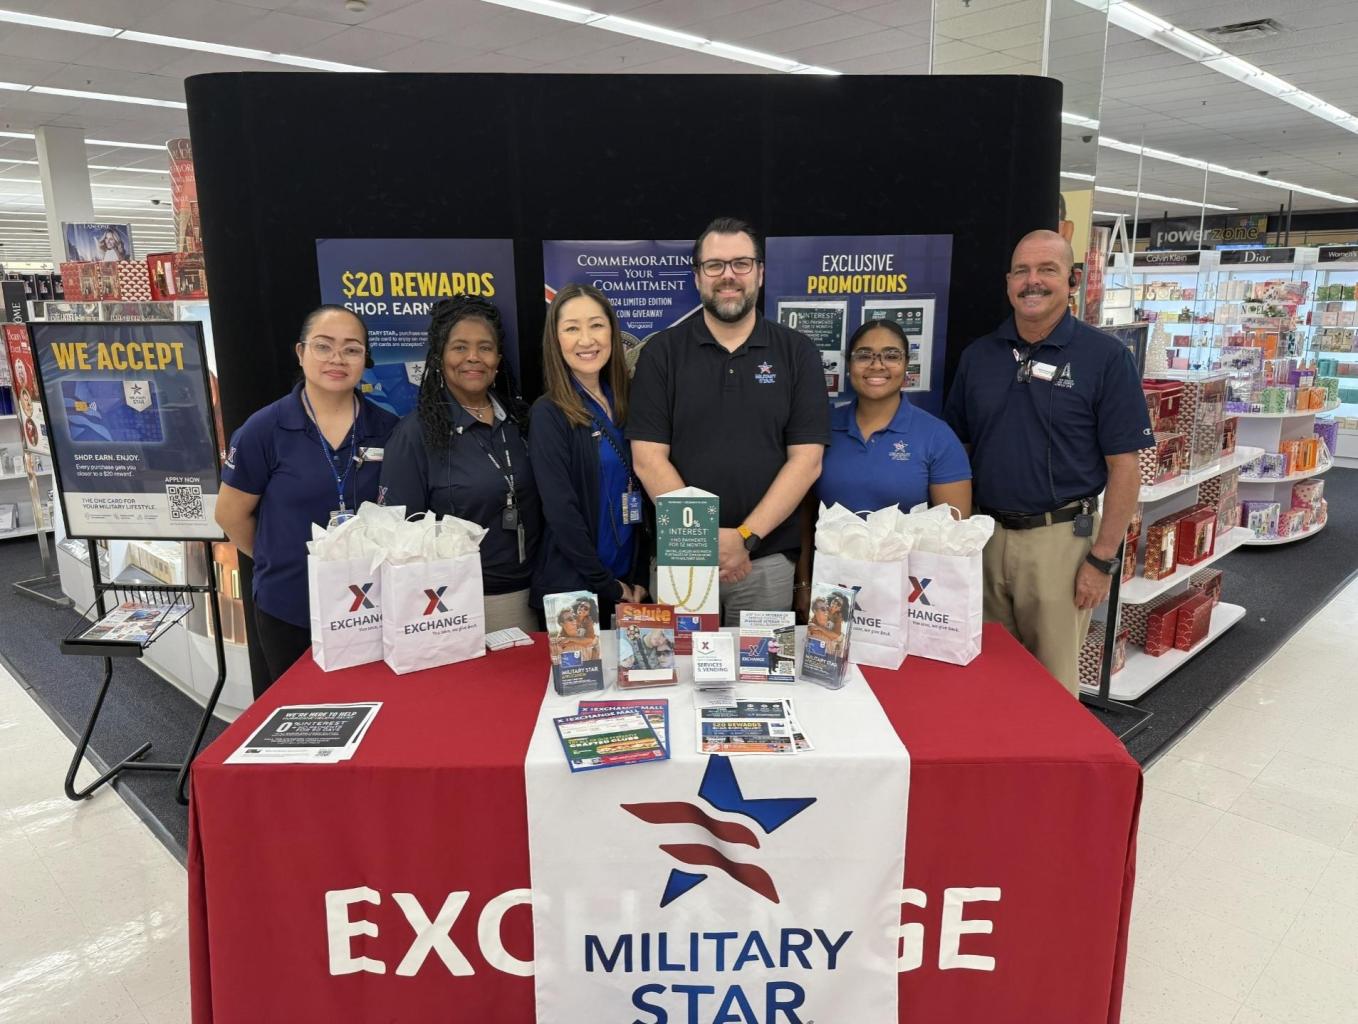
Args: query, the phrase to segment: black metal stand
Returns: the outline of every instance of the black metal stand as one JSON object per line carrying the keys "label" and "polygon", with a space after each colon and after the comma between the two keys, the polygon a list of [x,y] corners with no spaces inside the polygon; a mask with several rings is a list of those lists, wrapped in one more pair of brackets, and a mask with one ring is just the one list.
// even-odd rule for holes
{"label": "black metal stand", "polygon": [[115,657],[140,657],[155,637],[145,643],[122,640],[82,639],[80,635],[90,627],[83,625],[62,643],[63,653],[101,656],[104,661],[104,676],[93,708],[75,750],[65,781],[65,794],[73,801],[83,800],[125,771],[139,771],[176,773],[176,800],[187,805],[187,784],[191,764],[197,755],[226,680],[226,661],[222,637],[220,604],[210,569],[213,563],[210,541],[204,541],[209,577],[205,585],[167,585],[151,587],[104,582],[101,577],[95,540],[88,540],[90,561],[95,594],[95,606],[101,619],[107,612],[105,598],[106,593],[133,592],[159,596],[173,595],[191,604],[194,594],[206,594],[212,620],[218,671],[216,682],[199,722],[194,738],[182,762],[152,762],[140,760],[151,750],[152,743],[147,741],[82,789],[76,789],[75,780],[112,681]]}
{"label": "black metal stand", "polygon": [[1111,579],[1099,676],[1099,689],[1097,695],[1081,691],[1080,700],[1087,705],[1098,709],[1108,714],[1132,719],[1129,727],[1115,734],[1124,744],[1131,738],[1146,728],[1155,713],[1112,699],[1110,695],[1110,684],[1112,663],[1120,616],[1120,589],[1125,542],[1119,545],[1116,555],[1119,567]]}

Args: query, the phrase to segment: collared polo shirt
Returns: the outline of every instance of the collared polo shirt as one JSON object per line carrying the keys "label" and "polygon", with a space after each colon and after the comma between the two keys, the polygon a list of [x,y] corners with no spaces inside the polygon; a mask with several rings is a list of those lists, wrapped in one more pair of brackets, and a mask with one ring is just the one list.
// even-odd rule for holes
{"label": "collared polo shirt", "polygon": [[855,512],[876,510],[897,504],[904,512],[929,499],[929,485],[970,480],[971,470],[967,455],[951,429],[940,419],[913,406],[904,394],[892,422],[868,438],[863,437],[856,418],[857,397],[831,411],[832,442],[823,459],[822,473],[816,484],[818,500],[827,505],[837,503]]}
{"label": "collared polo shirt", "polygon": [[[404,505],[408,516],[425,510],[478,523],[488,530],[480,545],[484,594],[510,593],[528,587],[542,529],[541,507],[524,437],[497,400],[491,399],[497,420],[493,427],[472,417],[445,392],[453,432],[445,449],[426,446],[417,409],[403,418],[391,436],[381,478],[382,500],[388,506]],[[510,488],[506,476],[512,474],[518,518],[525,531],[525,558],[520,562],[517,531],[504,528],[502,518]]]}
{"label": "collared polo shirt", "polygon": [[[1041,513],[1101,492],[1107,484],[1106,456],[1134,452],[1153,445],[1151,426],[1133,357],[1119,340],[1067,314],[1047,338],[1031,347],[1019,337],[1012,315],[993,332],[978,339],[964,350],[945,407],[945,418],[963,444],[971,445],[975,503],[979,507],[1021,513]],[[1032,372],[1026,381],[1019,379],[1021,360],[1029,355]]]}
{"label": "collared polo shirt", "polygon": [[[313,522],[324,527],[339,504],[335,476],[316,427],[303,406],[300,382],[290,394],[253,414],[232,436],[222,475],[224,484],[257,496],[252,594],[258,607],[271,616],[300,627],[309,625],[306,549]],[[356,454],[384,448],[398,422],[394,415],[361,398],[353,444],[348,437],[335,453],[338,466],[350,465]],[[383,456],[368,457],[352,467],[344,484],[346,509],[355,510],[363,501],[376,501]]]}
{"label": "collared polo shirt", "polygon": [[[627,439],[668,444],[670,460],[686,484],[706,490],[720,497],[720,526],[737,528],[760,501],[787,460],[787,447],[800,444],[829,445],[828,406],[820,354],[806,336],[759,316],[749,338],[732,353],[715,341],[701,313],[649,338],[638,361],[629,403]],[[801,547],[796,513],[765,536],[753,556],[796,552]]]}

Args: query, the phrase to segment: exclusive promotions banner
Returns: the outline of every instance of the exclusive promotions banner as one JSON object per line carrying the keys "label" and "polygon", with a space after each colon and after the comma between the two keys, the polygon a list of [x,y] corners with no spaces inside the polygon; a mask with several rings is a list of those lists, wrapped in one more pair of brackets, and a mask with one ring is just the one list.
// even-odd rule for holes
{"label": "exclusive promotions banner", "polygon": [[876,236],[803,236],[771,237],[766,240],[765,315],[810,337],[821,353],[829,396],[850,392],[846,347],[848,338],[867,319],[892,319],[901,326],[910,340],[904,390],[912,395],[912,403],[935,414],[941,412],[952,235],[880,235]]}
{"label": "exclusive promotions banner", "polygon": [[32,323],[33,356],[67,533],[72,538],[222,539],[213,517],[221,479],[202,326],[198,322],[82,323]]}
{"label": "exclusive promotions banner", "polygon": [[376,404],[400,416],[414,409],[427,352],[430,311],[437,302],[462,293],[487,299],[499,309],[505,331],[505,355],[516,376],[519,369],[517,312],[511,239],[350,239],[317,239],[316,246],[322,303],[342,305],[359,315],[366,323],[374,366],[365,370],[362,389]]}
{"label": "exclusive promotions banner", "polygon": [[559,289],[570,283],[589,283],[609,297],[619,321],[628,369],[634,369],[641,348],[650,335],[680,322],[702,308],[691,265],[692,240],[643,240],[639,241],[543,241],[545,299],[550,304]]}

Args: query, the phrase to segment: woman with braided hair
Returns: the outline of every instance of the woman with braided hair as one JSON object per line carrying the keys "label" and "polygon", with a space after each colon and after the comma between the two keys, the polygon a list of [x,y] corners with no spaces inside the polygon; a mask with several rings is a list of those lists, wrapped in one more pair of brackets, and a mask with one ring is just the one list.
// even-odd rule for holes
{"label": "woman with braided hair", "polygon": [[527,632],[538,628],[536,615],[529,607],[529,587],[542,527],[541,507],[525,441],[525,409],[509,367],[503,360],[504,331],[499,310],[484,298],[459,295],[434,305],[428,335],[429,347],[415,411],[401,420],[388,444],[381,481],[384,504],[405,506],[408,514],[427,510],[476,522],[488,531],[480,546],[487,633],[516,625]]}

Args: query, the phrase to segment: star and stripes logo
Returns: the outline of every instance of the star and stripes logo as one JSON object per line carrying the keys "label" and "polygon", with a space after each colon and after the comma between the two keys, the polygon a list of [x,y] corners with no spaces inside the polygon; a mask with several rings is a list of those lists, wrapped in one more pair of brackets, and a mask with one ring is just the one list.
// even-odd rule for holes
{"label": "star and stripes logo", "polygon": [[[743,816],[754,822],[765,835],[771,834],[817,801],[815,797],[748,798],[743,795],[729,757],[710,755],[698,793],[699,798],[716,811]],[[654,825],[688,824],[704,829],[723,846],[743,846],[757,850],[761,846],[756,831],[742,822],[718,818],[693,802],[672,801],[622,804],[621,808],[641,820]],[[724,873],[736,882],[776,904],[781,901],[773,879],[760,865],[733,858],[715,844],[699,842],[695,843],[662,843],[659,849],[687,867],[715,869]],[[685,870],[677,867],[671,869],[659,904],[663,908],[708,878],[709,872]]]}

